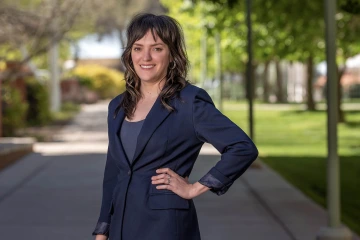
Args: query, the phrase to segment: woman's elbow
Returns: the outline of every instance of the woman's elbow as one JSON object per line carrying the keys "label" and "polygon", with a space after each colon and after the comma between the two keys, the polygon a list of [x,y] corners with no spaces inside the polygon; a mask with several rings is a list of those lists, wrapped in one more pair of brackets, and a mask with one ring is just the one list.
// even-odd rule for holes
{"label": "woman's elbow", "polygon": [[250,160],[251,160],[251,162],[255,161],[257,158],[259,154],[259,152],[257,148],[254,143],[250,143],[252,144],[249,144],[247,152]]}
{"label": "woman's elbow", "polygon": [[259,154],[259,152],[255,145],[253,146],[255,147],[253,147],[251,152],[253,153],[251,155],[253,156],[253,160],[254,162],[257,158]]}
{"label": "woman's elbow", "polygon": [[259,152],[257,148],[255,147],[252,152],[253,160],[254,162],[256,160],[259,155]]}

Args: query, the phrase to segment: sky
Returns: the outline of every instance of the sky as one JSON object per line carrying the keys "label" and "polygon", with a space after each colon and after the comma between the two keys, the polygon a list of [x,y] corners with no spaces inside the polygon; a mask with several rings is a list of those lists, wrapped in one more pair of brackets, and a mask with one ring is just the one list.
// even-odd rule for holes
{"label": "sky", "polygon": [[[346,64],[347,68],[360,68],[360,54],[348,59],[347,58]],[[326,62],[324,61],[317,65],[317,70],[320,74],[325,75],[326,73]]]}
{"label": "sky", "polygon": [[[79,51],[79,59],[87,59],[91,58],[92,59],[97,58],[95,59],[112,58],[119,58],[122,52],[121,49],[121,44],[116,32],[111,35],[105,35],[99,42],[99,34],[94,34],[88,35],[78,41]],[[73,57],[75,52],[75,48],[72,46],[71,50]]]}

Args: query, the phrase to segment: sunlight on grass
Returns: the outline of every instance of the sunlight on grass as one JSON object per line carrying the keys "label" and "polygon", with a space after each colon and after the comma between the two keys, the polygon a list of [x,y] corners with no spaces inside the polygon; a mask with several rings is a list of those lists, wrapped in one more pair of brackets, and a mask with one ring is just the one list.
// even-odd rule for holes
{"label": "sunlight on grass", "polygon": [[[259,150],[262,161],[275,170],[292,184],[298,188],[317,203],[325,207],[326,203],[326,167],[327,145],[327,120],[325,111],[308,112],[290,107],[286,110],[284,107],[277,109],[273,105],[268,108],[264,104],[260,107],[255,107],[254,120],[255,118],[255,136],[254,140]],[[341,205],[342,221],[354,231],[360,234],[360,224],[359,220],[360,212],[360,126],[360,111],[347,111],[345,115],[347,122],[338,125],[338,151],[340,156],[341,196],[342,207]],[[248,134],[248,123],[247,108],[245,103],[232,103],[225,103],[225,114]]]}
{"label": "sunlight on grass", "polygon": [[[300,155],[305,156],[326,156],[326,141],[327,135],[326,131],[327,125],[326,112],[322,111],[314,112],[308,112],[296,110],[281,111],[273,110],[257,110],[254,115],[255,123],[254,127],[255,131],[255,135],[254,139],[262,156],[292,155],[296,156]],[[339,140],[339,154],[345,156],[360,155],[360,112],[356,113],[352,112],[346,115],[350,124],[339,124],[338,130]],[[227,110],[227,105],[226,103],[224,114],[226,115],[246,132],[248,132],[248,119],[247,110]],[[238,104],[240,109],[246,104]],[[233,109],[235,105],[231,102],[231,108]]]}

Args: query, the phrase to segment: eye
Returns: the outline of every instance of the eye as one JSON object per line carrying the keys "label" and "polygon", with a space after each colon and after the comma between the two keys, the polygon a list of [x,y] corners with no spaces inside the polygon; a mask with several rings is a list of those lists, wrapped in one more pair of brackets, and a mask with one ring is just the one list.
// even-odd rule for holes
{"label": "eye", "polygon": [[154,51],[158,51],[158,52],[162,51],[162,48],[154,48]]}
{"label": "eye", "polygon": [[140,47],[135,47],[134,46],[133,51],[140,51],[141,50]]}

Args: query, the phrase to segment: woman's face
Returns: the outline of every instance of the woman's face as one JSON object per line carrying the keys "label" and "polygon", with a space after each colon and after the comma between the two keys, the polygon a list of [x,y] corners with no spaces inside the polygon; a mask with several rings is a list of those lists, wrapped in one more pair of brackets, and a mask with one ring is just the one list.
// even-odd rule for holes
{"label": "woman's face", "polygon": [[167,45],[156,35],[156,42],[150,30],[144,35],[144,37],[134,43],[132,47],[131,54],[132,61],[136,72],[140,79],[144,82],[157,82],[163,79],[166,75],[170,60],[170,52]]}

